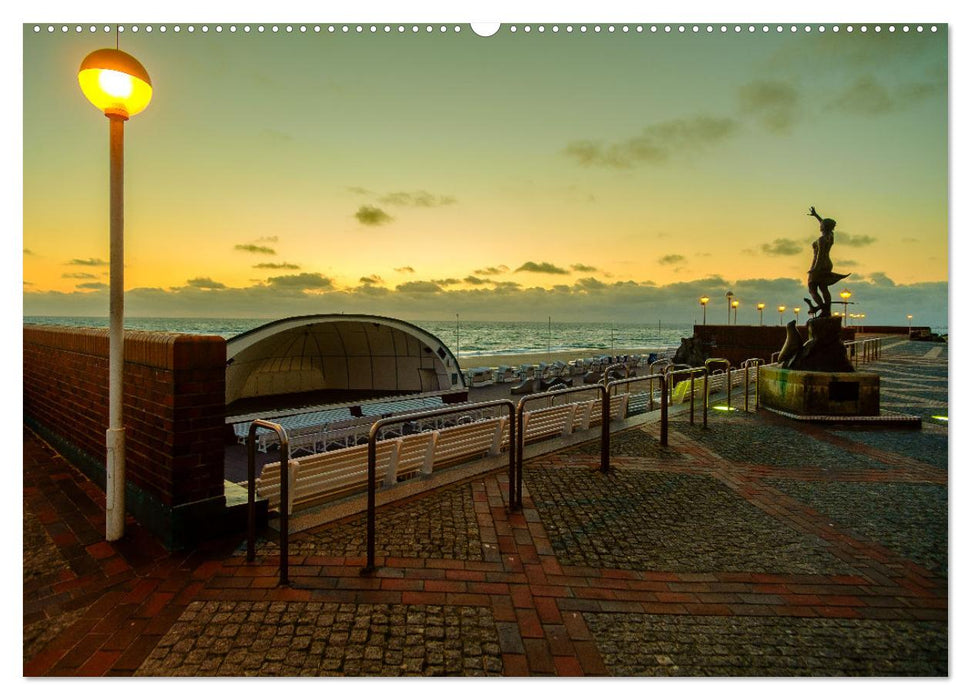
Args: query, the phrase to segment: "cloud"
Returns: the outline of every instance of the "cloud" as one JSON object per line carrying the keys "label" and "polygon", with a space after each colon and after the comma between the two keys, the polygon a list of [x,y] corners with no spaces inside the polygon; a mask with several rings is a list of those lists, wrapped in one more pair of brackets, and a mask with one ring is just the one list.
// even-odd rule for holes
{"label": "cloud", "polygon": [[936,94],[946,88],[946,80],[936,78],[918,82],[907,82],[889,86],[879,81],[872,75],[867,74],[858,78],[830,101],[828,106],[836,111],[859,116],[880,116],[908,108]]}
{"label": "cloud", "polygon": [[432,281],[413,281],[397,285],[396,291],[413,294],[426,294],[435,293],[443,291],[439,285]]}
{"label": "cloud", "polygon": [[90,273],[82,272],[76,273],[63,273],[61,277],[67,279],[97,279],[97,275],[95,275]]}
{"label": "cloud", "polygon": [[896,283],[883,272],[874,272],[869,274],[869,280],[875,285],[879,287],[896,287]]}
{"label": "cloud", "polygon": [[374,206],[362,205],[354,215],[362,225],[371,226],[379,226],[392,222],[393,218],[381,209]]}
{"label": "cloud", "polygon": [[608,285],[592,277],[582,278],[576,281],[574,285],[574,289],[588,291],[595,291],[605,289]]}
{"label": "cloud", "polygon": [[374,195],[374,192],[365,188],[358,186],[351,186],[346,189],[352,193],[370,197]]}
{"label": "cloud", "polygon": [[468,276],[463,280],[466,284],[475,285],[480,285],[491,284],[493,281],[487,278],[482,278],[474,276]]}
{"label": "cloud", "polygon": [[272,288],[298,290],[319,290],[334,289],[333,281],[329,278],[325,277],[319,273],[300,273],[300,274],[272,277],[267,280],[267,284]]}
{"label": "cloud", "polygon": [[235,244],[234,249],[239,251],[257,254],[276,255],[276,251],[272,248],[251,243],[249,244]]}
{"label": "cloud", "polygon": [[676,254],[668,254],[658,259],[658,263],[662,265],[671,265],[685,261],[686,258],[682,255]]}
{"label": "cloud", "polygon": [[394,206],[400,206],[423,207],[428,208],[445,206],[453,204],[457,201],[455,197],[448,195],[436,195],[423,190],[411,192],[391,192],[379,197],[378,201],[385,205]]}
{"label": "cloud", "polygon": [[448,286],[452,286],[460,283],[460,280],[455,278],[447,278],[445,279],[440,279],[432,280],[433,283],[438,285],[442,287]]}
{"label": "cloud", "polygon": [[838,244],[856,248],[870,245],[877,240],[873,237],[865,234],[857,235],[853,235],[840,232],[836,239],[835,239]]}
{"label": "cloud", "polygon": [[99,258],[89,258],[87,259],[73,259],[64,264],[79,266],[107,266],[109,263]]}
{"label": "cloud", "polygon": [[290,270],[295,270],[300,269],[300,266],[295,264],[284,262],[280,263],[264,262],[253,266],[254,269]]}
{"label": "cloud", "polygon": [[502,274],[508,271],[510,269],[505,265],[500,265],[498,266],[493,266],[485,268],[474,270],[474,273],[478,275],[495,275]]}
{"label": "cloud", "polygon": [[657,164],[666,162],[675,153],[681,154],[704,150],[725,140],[737,130],[738,123],[730,118],[701,116],[692,118],[670,120],[645,127],[640,134],[623,141],[605,145],[595,141],[576,141],[567,145],[565,153],[582,166],[596,166],[618,168],[630,168],[641,163]]}
{"label": "cloud", "polygon": [[77,289],[100,290],[106,290],[110,287],[108,284],[101,282],[88,282],[76,285]]}
{"label": "cloud", "polygon": [[753,117],[771,132],[778,133],[788,133],[797,117],[799,96],[797,90],[787,83],[774,81],[755,81],[739,87],[739,99],[742,113]]}
{"label": "cloud", "polygon": [[27,248],[23,248],[23,254],[29,256],[35,255],[35,254],[32,250]]}
{"label": "cloud", "polygon": [[578,272],[596,272],[597,268],[583,264],[579,263],[571,265],[571,270]]}
{"label": "cloud", "polygon": [[394,268],[394,271],[401,273],[414,273],[415,271],[413,267],[409,266]]}
{"label": "cloud", "polygon": [[569,274],[567,270],[556,266],[551,263],[546,262],[536,263],[529,260],[514,271],[518,273],[522,271],[549,274]]}
{"label": "cloud", "polygon": [[768,255],[779,256],[791,256],[804,252],[805,246],[797,241],[786,238],[777,238],[769,244],[762,244],[761,247],[762,252]]}
{"label": "cloud", "polygon": [[376,275],[372,275],[368,276],[360,277],[359,282],[363,285],[374,285],[380,284],[384,281],[380,276]]}
{"label": "cloud", "polygon": [[519,283],[512,281],[501,281],[495,283],[495,291],[513,291],[521,289],[521,285]]}
{"label": "cloud", "polygon": [[186,283],[187,286],[202,289],[225,289],[226,285],[222,283],[215,281],[208,277],[201,277],[188,280]]}
{"label": "cloud", "polygon": [[859,265],[858,261],[849,259],[843,259],[839,260],[833,260],[834,264],[838,267],[849,268]]}

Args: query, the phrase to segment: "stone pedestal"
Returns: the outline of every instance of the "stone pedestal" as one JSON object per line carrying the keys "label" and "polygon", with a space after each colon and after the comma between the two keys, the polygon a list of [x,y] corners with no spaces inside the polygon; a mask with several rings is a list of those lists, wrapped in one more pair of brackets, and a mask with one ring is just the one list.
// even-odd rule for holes
{"label": "stone pedestal", "polygon": [[879,374],[863,372],[827,372],[795,370],[772,366],[762,366],[759,371],[759,396],[761,405],[794,414],[808,416],[876,416],[880,414],[879,388]]}

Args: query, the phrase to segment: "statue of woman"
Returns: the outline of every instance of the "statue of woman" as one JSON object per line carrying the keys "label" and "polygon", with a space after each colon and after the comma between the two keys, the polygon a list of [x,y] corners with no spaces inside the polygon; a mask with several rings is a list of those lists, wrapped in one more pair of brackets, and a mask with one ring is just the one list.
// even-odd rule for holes
{"label": "statue of woman", "polygon": [[813,244],[813,258],[811,267],[808,272],[808,287],[812,300],[806,299],[811,314],[819,313],[819,317],[829,317],[831,313],[831,296],[827,288],[850,274],[834,273],[830,253],[834,240],[835,220],[821,217],[812,205],[809,215],[815,217],[820,223],[820,236]]}

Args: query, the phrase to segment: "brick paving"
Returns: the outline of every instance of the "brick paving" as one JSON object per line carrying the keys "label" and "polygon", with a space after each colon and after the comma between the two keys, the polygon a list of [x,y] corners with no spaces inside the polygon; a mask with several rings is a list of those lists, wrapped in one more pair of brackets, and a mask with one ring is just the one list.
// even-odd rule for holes
{"label": "brick paving", "polygon": [[322,676],[650,676],[939,676],[948,674],[947,424],[929,418],[947,411],[947,352],[927,354],[939,345],[901,341],[867,369],[879,371],[895,411],[926,414],[923,430],[905,432],[795,424],[769,412],[711,414],[708,431],[673,413],[668,448],[658,445],[656,423],[630,429],[614,437],[610,473],[597,472],[599,445],[592,443],[530,459],[525,465],[524,509],[510,513],[503,470],[390,505],[378,512],[378,570],[362,577],[364,520],[358,516],[291,536],[290,587],[277,587],[279,551],[269,534],[259,543],[257,561],[248,564],[241,536],[208,543],[192,551],[168,553],[130,518],[122,542],[104,543],[104,495],[34,433],[24,429],[24,676]]}

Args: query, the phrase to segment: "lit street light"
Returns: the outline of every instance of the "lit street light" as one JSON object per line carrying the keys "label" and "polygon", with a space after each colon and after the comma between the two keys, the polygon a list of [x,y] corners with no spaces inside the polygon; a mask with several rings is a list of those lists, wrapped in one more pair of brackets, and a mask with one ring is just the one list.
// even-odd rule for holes
{"label": "lit street light", "polygon": [[800,307],[794,307],[793,309],[795,317],[797,324],[798,324],[799,317]]}
{"label": "lit street light", "polygon": [[737,325],[737,314],[739,303],[740,302],[736,299],[731,302],[732,309],[734,310],[734,324]]}
{"label": "lit street light", "polygon": [[780,314],[780,325],[783,325],[783,314],[787,306],[781,305],[778,306],[778,311]]}
{"label": "lit street light", "polygon": [[766,304],[761,302],[757,304],[757,308],[759,312],[760,322],[760,326],[764,325],[763,324],[763,311],[766,305],[764,305]]}
{"label": "lit street light", "polygon": [[849,302],[849,298],[852,296],[852,292],[848,288],[844,288],[840,293],[840,296],[843,301],[844,306],[844,310],[843,314],[844,318],[847,316],[847,306]]}
{"label": "lit street light", "polygon": [[726,298],[728,302],[728,324],[731,324],[732,306],[732,297],[734,296],[732,291],[728,291],[726,294]]}
{"label": "lit street light", "polygon": [[702,296],[700,299],[700,303],[703,308],[703,325],[706,325],[706,308],[707,304],[710,300],[708,296]]}
{"label": "lit street light", "polygon": [[110,199],[109,370],[109,422],[106,434],[107,457],[106,462],[106,539],[113,542],[124,535],[125,504],[125,434],[122,419],[122,386],[124,345],[124,123],[132,116],[144,110],[151,100],[153,91],[150,78],[143,66],[133,57],[117,49],[99,49],[90,54],[83,60],[78,73],[79,85],[85,97],[109,119]]}
{"label": "lit street light", "polygon": [[908,336],[911,334],[912,330],[912,323],[913,315],[911,314],[907,314],[908,326]]}

